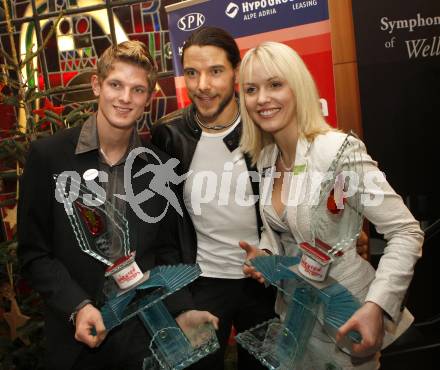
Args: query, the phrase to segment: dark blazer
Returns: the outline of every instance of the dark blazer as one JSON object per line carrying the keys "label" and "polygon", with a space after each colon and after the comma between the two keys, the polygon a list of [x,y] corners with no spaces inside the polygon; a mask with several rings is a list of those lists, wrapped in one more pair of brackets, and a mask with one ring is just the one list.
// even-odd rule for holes
{"label": "dark blazer", "polygon": [[[18,254],[24,275],[28,277],[32,285],[43,297],[47,309],[45,320],[48,356],[52,366],[58,370],[70,368],[84,345],[74,340],[74,327],[68,318],[79,303],[87,299],[102,303],[105,265],[80,250],[74,234],[62,204],[55,199],[55,182],[52,176],[67,170],[76,171],[82,176],[85,171],[92,168],[98,169],[98,152],[95,150],[81,154],[74,154],[81,128],[77,127],[62,131],[48,138],[34,141],[31,145],[23,175],[20,181],[20,193],[18,213]],[[178,263],[182,261],[181,249],[178,240],[178,216],[172,207],[168,207],[168,211],[164,219],[156,223],[147,223],[139,219],[127,203],[127,218],[129,223],[131,250],[136,249],[136,261],[143,272],[157,265]],[[193,307],[188,291],[181,291],[170,297],[167,302],[169,309],[173,314]],[[166,205],[166,200],[158,194],[141,205],[145,213],[152,215],[161,213]],[[131,178],[134,195],[147,188],[153,176],[148,172],[137,178]],[[139,156],[135,159],[132,171],[132,175],[144,167],[147,162],[157,163],[147,155],[147,161]],[[147,145],[164,163],[169,157],[151,145]]]}

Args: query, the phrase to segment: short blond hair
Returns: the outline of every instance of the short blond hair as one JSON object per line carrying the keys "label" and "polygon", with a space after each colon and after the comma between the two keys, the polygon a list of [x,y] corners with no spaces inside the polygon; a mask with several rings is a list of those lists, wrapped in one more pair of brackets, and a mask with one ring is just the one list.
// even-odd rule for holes
{"label": "short blond hair", "polygon": [[299,136],[304,137],[308,140],[312,140],[319,134],[324,133],[332,129],[325,121],[321,111],[318,92],[314,80],[306,66],[299,55],[291,48],[287,45],[275,42],[265,42],[248,51],[243,58],[240,68],[239,78],[240,92],[240,106],[243,125],[243,132],[240,145],[242,150],[250,154],[253,163],[256,163],[262,149],[267,145],[273,142],[274,140],[272,135],[261,130],[254,122],[246,110],[245,99],[244,83],[246,76],[252,75],[253,65],[255,61],[259,61],[270,77],[277,76],[287,81],[296,99],[295,110]]}
{"label": "short blond hair", "polygon": [[158,74],[158,70],[156,62],[152,57],[146,45],[140,41],[134,40],[129,40],[116,45],[112,45],[105,50],[97,62],[97,76],[101,81],[105,79],[113,68],[113,64],[118,61],[130,63],[140,67],[147,72],[147,81],[150,94],[154,89],[156,85]]}

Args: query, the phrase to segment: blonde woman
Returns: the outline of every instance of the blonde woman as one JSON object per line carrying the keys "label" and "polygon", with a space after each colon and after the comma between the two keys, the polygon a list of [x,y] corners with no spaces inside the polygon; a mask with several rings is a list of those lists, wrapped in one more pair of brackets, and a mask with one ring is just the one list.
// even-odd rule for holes
{"label": "blonde woman", "polygon": [[[240,71],[240,98],[241,112],[244,124],[241,143],[242,149],[250,154],[262,177],[260,184],[260,205],[264,228],[264,234],[258,249],[243,241],[239,245],[247,251],[248,258],[263,254],[262,249],[278,250],[280,254],[295,255],[301,253],[298,244],[311,240],[313,218],[311,214],[310,187],[299,185],[295,178],[299,174],[324,173],[328,171],[343,143],[348,141],[358,148],[363,175],[378,171],[376,164],[367,153],[362,142],[330,127],[322,116],[316,87],[310,72],[296,52],[286,45],[273,42],[265,42],[247,52],[242,61]],[[401,199],[382,176],[379,182],[364,185],[363,193],[372,199],[379,195],[379,201],[364,204],[362,215],[368,219],[388,241],[377,271],[356,253],[355,241],[344,247],[344,256],[339,263],[330,267],[329,275],[345,287],[364,304],[336,333],[337,344],[352,330],[359,332],[363,339],[347,351],[335,345],[335,341],[321,328],[317,326],[312,335],[309,348],[318,348],[344,369],[377,369],[380,349],[392,340],[386,332],[394,333],[394,338],[406,329],[412,321],[412,317],[407,310],[400,310],[403,299],[413,274],[414,265],[420,256],[423,242],[423,232]],[[334,214],[323,211],[320,217],[327,218],[323,235],[326,240],[331,240],[340,233],[338,222],[333,222]],[[262,281],[262,276],[251,267],[245,266],[244,273]],[[282,316],[285,311],[285,302],[279,295],[276,305],[277,312]],[[289,202],[285,201],[293,194],[305,201]],[[308,358],[313,362],[313,353],[307,353]]]}

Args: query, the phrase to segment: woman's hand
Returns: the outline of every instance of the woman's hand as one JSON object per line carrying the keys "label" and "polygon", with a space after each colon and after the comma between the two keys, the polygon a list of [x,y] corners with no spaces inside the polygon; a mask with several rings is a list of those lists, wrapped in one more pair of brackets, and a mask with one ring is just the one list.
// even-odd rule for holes
{"label": "woman's hand", "polygon": [[384,334],[384,326],[383,311],[381,307],[372,302],[366,302],[361,308],[356,311],[353,315],[344,325],[340,327],[336,336],[336,340],[339,341],[348,334],[349,331],[357,331],[362,337],[362,341],[359,343],[354,343],[352,346],[352,356],[365,357],[373,354],[379,351],[382,345]]}
{"label": "woman's hand", "polygon": [[263,275],[259,272],[251,265],[250,260],[258,256],[266,256],[267,253],[260,249],[256,247],[251,245],[244,241],[239,241],[239,245],[246,253],[246,258],[245,262],[243,266],[243,272],[245,275],[254,279],[261,283],[265,282]]}

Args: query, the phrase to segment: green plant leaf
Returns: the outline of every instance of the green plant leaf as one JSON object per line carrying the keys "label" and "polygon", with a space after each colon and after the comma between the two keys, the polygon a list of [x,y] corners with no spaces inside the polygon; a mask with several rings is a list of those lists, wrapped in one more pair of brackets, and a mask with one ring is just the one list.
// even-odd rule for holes
{"label": "green plant leaf", "polygon": [[46,118],[51,118],[55,120],[62,121],[63,121],[62,116],[61,116],[54,112],[50,110],[45,110]]}

